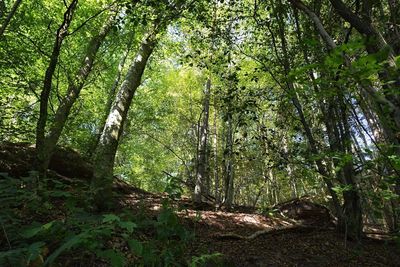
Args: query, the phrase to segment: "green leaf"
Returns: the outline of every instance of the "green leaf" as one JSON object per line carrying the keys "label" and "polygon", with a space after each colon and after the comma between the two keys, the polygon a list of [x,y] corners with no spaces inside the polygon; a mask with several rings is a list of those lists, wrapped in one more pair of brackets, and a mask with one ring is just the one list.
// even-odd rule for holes
{"label": "green leaf", "polygon": [[27,261],[28,263],[38,258],[41,252],[41,248],[46,245],[44,242],[36,242],[32,244],[28,247],[28,257]]}
{"label": "green leaf", "polygon": [[350,185],[338,185],[334,187],[331,189],[337,193],[337,194],[341,194],[345,192],[351,191],[354,188]]}
{"label": "green leaf", "polygon": [[26,230],[21,233],[22,237],[27,238],[31,238],[35,236],[43,230],[47,230],[51,228],[53,225],[55,221],[52,221],[48,223],[43,225],[33,227]]}
{"label": "green leaf", "polygon": [[143,246],[141,242],[135,239],[133,239],[128,241],[128,244],[131,250],[137,254],[135,255],[142,256],[143,252]]}
{"label": "green leaf", "polygon": [[119,217],[114,214],[107,214],[102,216],[104,217],[102,221],[104,223],[120,221],[120,217]]}
{"label": "green leaf", "polygon": [[134,223],[129,221],[121,221],[118,224],[121,228],[125,229],[130,233],[132,233],[135,227],[136,229],[137,225],[137,224]]}
{"label": "green leaf", "polygon": [[52,193],[51,191],[49,195],[53,197],[71,197],[71,193],[62,191],[53,191]]}
{"label": "green leaf", "polygon": [[400,66],[400,56],[396,56],[395,58],[395,62],[397,66]]}
{"label": "green leaf", "polygon": [[60,254],[85,241],[86,239],[87,232],[84,232],[77,235],[75,235],[70,238],[56,250],[48,257],[44,264],[44,266],[51,265],[54,261]]}
{"label": "green leaf", "polygon": [[124,266],[125,260],[124,255],[119,252],[115,251],[111,249],[109,249],[99,252],[98,251],[98,256],[109,260],[111,264],[112,267],[120,267]]}

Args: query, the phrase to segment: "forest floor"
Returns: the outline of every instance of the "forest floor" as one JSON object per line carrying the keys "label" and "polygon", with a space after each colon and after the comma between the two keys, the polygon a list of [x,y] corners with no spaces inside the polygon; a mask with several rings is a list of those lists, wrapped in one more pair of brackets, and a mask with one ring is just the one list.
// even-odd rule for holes
{"label": "forest floor", "polygon": [[[181,223],[190,231],[194,233],[195,237],[188,245],[186,253],[189,258],[194,255],[221,253],[223,258],[222,266],[391,266],[400,266],[400,246],[390,239],[385,240],[379,235],[372,237],[364,238],[360,244],[345,238],[336,232],[331,221],[322,213],[308,221],[307,218],[297,219],[290,218],[279,213],[261,214],[249,207],[234,207],[230,211],[218,209],[213,205],[205,203],[197,206],[187,198],[183,198],[170,202],[176,209]],[[165,194],[153,194],[131,186],[118,179],[115,187],[119,194],[122,207],[135,213],[144,212],[150,217],[156,217],[162,208],[163,201],[169,197]],[[0,144],[0,172],[7,172],[18,177],[31,168],[33,148],[25,144],[16,145],[12,144]],[[85,165],[75,152],[67,150],[58,150],[50,166],[56,176],[67,181],[76,175],[86,178],[90,176]],[[291,202],[295,206],[309,202]],[[218,266],[210,263],[205,266]]]}
{"label": "forest floor", "polygon": [[[295,220],[277,214],[268,216],[255,213],[253,209],[241,207],[238,211],[218,211],[210,204],[198,205],[193,205],[189,199],[181,199],[176,202],[177,207],[183,210],[178,213],[184,225],[195,233],[196,239],[190,245],[188,253],[192,255],[219,253],[223,254],[224,260],[223,266],[346,266],[400,266],[400,247],[389,240],[384,240],[379,236],[373,238],[369,237],[362,240],[361,244],[345,239],[343,235],[337,233],[333,227],[311,224],[306,220]],[[139,192],[126,195],[123,200],[126,204],[134,209],[145,206],[147,211],[155,213],[160,209],[163,196]]]}

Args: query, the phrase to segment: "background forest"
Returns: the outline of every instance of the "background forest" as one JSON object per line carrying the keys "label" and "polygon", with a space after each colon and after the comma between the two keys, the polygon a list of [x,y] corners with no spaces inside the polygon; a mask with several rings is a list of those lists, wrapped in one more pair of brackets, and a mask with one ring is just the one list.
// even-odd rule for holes
{"label": "background forest", "polygon": [[[228,210],[236,206],[250,206],[266,212],[278,203],[305,196],[328,207],[337,220],[337,229],[354,240],[360,240],[367,224],[381,225],[387,232],[398,233],[400,220],[400,94],[400,5],[398,1],[346,0],[289,0],[285,1],[233,0],[192,1],[186,0],[63,0],[2,0],[0,5],[0,140],[3,144],[20,143],[35,144],[35,157],[28,187],[39,193],[49,189],[49,161],[60,146],[79,152],[94,171],[88,181],[90,207],[97,212],[111,211],[115,204],[111,187],[117,178],[149,192],[166,192],[175,196],[190,196],[195,203],[208,202]],[[1,170],[4,182],[12,176],[5,163]],[[3,229],[9,217],[2,218]],[[3,186],[2,195],[8,195]]]}

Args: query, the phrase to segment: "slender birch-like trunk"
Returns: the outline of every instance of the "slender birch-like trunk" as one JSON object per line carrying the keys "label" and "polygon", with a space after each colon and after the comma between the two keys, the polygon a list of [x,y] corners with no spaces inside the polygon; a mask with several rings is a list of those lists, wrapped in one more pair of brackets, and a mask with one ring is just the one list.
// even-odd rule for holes
{"label": "slender birch-like trunk", "polygon": [[108,94],[107,100],[104,111],[104,116],[102,119],[96,134],[96,138],[93,148],[92,146],[92,151],[89,151],[89,153],[93,153],[93,151],[97,146],[100,140],[101,135],[107,119],[108,117],[108,113],[110,110],[112,106],[116,91],[121,81],[123,70],[125,68],[126,60],[131,50],[134,37],[134,34],[132,33],[129,40],[127,44],[127,47],[119,62],[118,67],[117,75],[111,88]]}
{"label": "slender birch-like trunk", "polygon": [[127,73],[117,93],[105,124],[98,144],[94,156],[94,172],[92,180],[92,187],[94,195],[94,202],[97,208],[101,210],[107,209],[111,204],[112,196],[112,189],[114,161],[120,137],[122,135],[124,123],[126,122],[128,111],[137,88],[140,86],[143,73],[145,69],[147,62],[157,43],[156,34],[157,36],[158,25],[146,35],[141,43],[135,58],[131,64]]}

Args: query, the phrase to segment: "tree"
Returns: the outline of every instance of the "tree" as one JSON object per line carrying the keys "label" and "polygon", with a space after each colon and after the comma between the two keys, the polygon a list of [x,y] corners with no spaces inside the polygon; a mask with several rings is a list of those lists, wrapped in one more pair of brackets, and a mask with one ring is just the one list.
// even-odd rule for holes
{"label": "tree", "polygon": [[45,148],[45,130],[48,114],[48,109],[49,99],[52,88],[53,78],[59,58],[60,53],[62,44],[65,38],[68,34],[68,29],[71,23],[78,0],[73,0],[67,8],[65,12],[63,21],[57,30],[56,34],[56,38],[53,46],[53,50],[51,55],[49,64],[46,70],[42,91],[40,95],[40,105],[39,118],[37,122],[36,135],[36,145],[38,165],[37,167],[41,177],[45,177],[47,169],[46,167],[48,164],[49,156]]}
{"label": "tree", "polygon": [[[78,98],[83,87],[93,67],[96,57],[98,51],[105,38],[111,30],[114,25],[117,12],[111,10],[111,14],[97,34],[94,35],[88,44],[80,66],[73,78],[69,79],[68,89],[65,96],[61,99],[58,107],[55,113],[54,118],[50,126],[47,134],[44,133],[46,122],[41,122],[48,116],[43,116],[40,120],[40,134],[38,135],[37,142],[38,158],[39,160],[38,165],[41,175],[44,177],[52,155],[57,144],[72,107]],[[41,101],[46,101],[44,97]]]}
{"label": "tree", "polygon": [[153,25],[143,39],[136,55],[116,95],[115,100],[106,121],[97,147],[94,156],[94,173],[92,183],[92,187],[96,190],[95,195],[95,203],[99,209],[105,209],[104,205],[111,205],[110,201],[112,197],[113,168],[115,155],[122,132],[125,121],[135,92],[139,85],[148,60],[154,49],[157,43],[157,36],[161,26],[159,21],[155,21]]}
{"label": "tree", "polygon": [[210,90],[211,90],[211,80],[212,79],[208,78],[205,86],[203,104],[203,108],[202,115],[203,119],[200,126],[199,137],[198,152],[197,173],[196,182],[194,192],[194,201],[198,203],[202,202],[202,195],[205,194],[207,195],[210,187],[209,183],[208,166],[208,156],[209,152],[208,150],[209,128]]}

